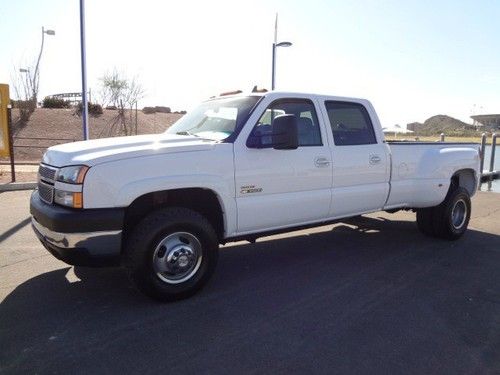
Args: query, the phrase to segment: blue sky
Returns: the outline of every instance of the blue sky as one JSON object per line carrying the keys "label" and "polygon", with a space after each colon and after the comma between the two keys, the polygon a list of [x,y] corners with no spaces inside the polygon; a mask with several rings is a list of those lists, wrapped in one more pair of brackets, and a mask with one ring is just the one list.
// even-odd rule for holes
{"label": "blue sky", "polygon": [[[167,105],[175,109],[186,109],[197,102],[220,92],[236,89],[248,90],[256,84],[270,88],[271,50],[275,13],[279,12],[279,39],[294,42],[292,47],[279,49],[277,59],[277,89],[369,98],[376,107],[384,126],[420,121],[436,114],[446,114],[468,121],[471,113],[500,113],[500,1],[395,1],[389,0],[367,1],[238,1],[125,1],[87,0],[87,29],[88,83],[95,94],[99,88],[99,77],[115,68],[131,77],[136,75],[145,88],[147,95],[140,105]],[[14,66],[21,67],[35,60],[39,50],[41,26],[56,30],[56,35],[47,37],[41,65],[41,96],[61,92],[72,92],[81,90],[80,72],[78,0],[13,1],[0,0],[0,33],[2,40],[0,51],[0,82],[9,84]]]}

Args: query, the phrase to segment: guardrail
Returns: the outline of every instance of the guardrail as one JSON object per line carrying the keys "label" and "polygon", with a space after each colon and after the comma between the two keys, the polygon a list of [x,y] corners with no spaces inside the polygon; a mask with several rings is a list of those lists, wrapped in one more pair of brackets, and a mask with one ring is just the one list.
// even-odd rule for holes
{"label": "guardrail", "polygon": [[495,170],[495,161],[496,151],[497,137],[496,132],[492,134],[491,150],[489,170],[484,170],[484,161],[486,145],[486,136],[483,132],[481,142],[481,160],[480,164],[481,178],[483,180],[489,179],[490,181],[500,177],[500,170]]}

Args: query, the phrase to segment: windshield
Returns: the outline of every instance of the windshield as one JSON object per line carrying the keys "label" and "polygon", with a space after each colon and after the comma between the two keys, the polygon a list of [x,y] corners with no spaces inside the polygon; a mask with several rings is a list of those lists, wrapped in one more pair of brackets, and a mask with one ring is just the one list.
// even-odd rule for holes
{"label": "windshield", "polygon": [[192,135],[215,140],[220,141],[225,139],[232,135],[242,124],[247,118],[250,112],[259,99],[258,95],[249,97],[227,98],[211,100],[203,103],[185,115],[172,125],[166,132],[170,134]]}

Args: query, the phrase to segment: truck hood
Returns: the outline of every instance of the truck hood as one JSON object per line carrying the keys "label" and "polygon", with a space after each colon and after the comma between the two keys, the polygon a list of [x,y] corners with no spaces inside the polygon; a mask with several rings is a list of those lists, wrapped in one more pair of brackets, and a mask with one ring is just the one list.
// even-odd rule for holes
{"label": "truck hood", "polygon": [[172,153],[211,150],[217,142],[216,141],[190,136],[170,134],[162,133],[164,134],[156,134],[135,136],[108,138],[84,141],[70,143],[54,146],[49,148],[44,155],[42,161],[46,164],[58,167],[81,164],[91,166],[106,162],[136,157]]}

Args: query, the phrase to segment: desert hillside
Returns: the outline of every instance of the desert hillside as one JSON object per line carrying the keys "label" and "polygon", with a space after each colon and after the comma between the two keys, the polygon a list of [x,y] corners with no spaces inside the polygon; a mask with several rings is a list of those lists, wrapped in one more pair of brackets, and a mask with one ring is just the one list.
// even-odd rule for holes
{"label": "desert hillside", "polygon": [[437,115],[429,118],[423,123],[415,122],[407,125],[407,129],[414,131],[417,135],[428,136],[437,135],[441,133],[444,133],[449,136],[472,136],[476,134],[476,127],[449,116],[445,115]]}
{"label": "desert hillside", "polygon": [[[39,161],[44,151],[48,147],[56,144],[82,140],[82,118],[76,115],[74,109],[51,109],[37,108],[28,121],[21,120],[19,113],[16,109],[13,110],[12,117],[14,144],[14,149],[16,161]],[[102,115],[95,117],[89,115],[89,128],[91,139],[113,136],[124,135],[123,127],[116,120],[119,111],[105,109]],[[169,113],[158,113],[146,114],[139,110],[137,114],[137,134],[143,134],[160,133],[164,131],[182,116],[181,114]],[[129,127],[135,123],[135,111],[126,111],[125,116],[126,126]],[[26,139],[29,138],[46,138],[46,140],[36,139]]]}

